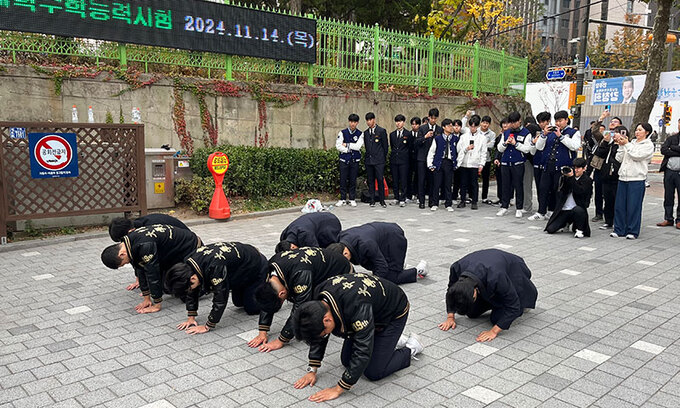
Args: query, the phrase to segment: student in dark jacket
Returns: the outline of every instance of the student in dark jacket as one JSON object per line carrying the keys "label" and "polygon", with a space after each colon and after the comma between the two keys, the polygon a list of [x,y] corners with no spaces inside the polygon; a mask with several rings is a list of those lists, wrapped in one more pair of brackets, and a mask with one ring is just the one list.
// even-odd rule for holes
{"label": "student in dark jacket", "polygon": [[310,300],[315,286],[330,277],[353,272],[353,267],[349,261],[340,254],[328,249],[309,247],[304,247],[299,249],[282,252],[273,256],[269,261],[269,275],[267,281],[260,284],[255,293],[255,299],[264,315],[261,319],[261,326],[267,330],[271,325],[274,314],[279,311],[283,303],[287,300],[293,303],[291,313],[277,339],[269,343],[260,335],[249,343],[250,348],[260,345],[260,351],[267,352],[279,349],[289,342],[294,336],[291,315],[303,303]]}
{"label": "student in dark jacket", "polygon": [[135,307],[138,313],[151,313],[160,311],[163,293],[163,275],[171,266],[182,262],[198,248],[202,245],[201,240],[191,231],[167,225],[154,225],[136,229],[125,236],[122,243],[115,244],[105,248],[101,255],[102,262],[111,269],[117,269],[129,263],[132,265],[139,280],[139,284],[144,300]]}
{"label": "student in dark jacket", "polygon": [[[190,334],[204,333],[216,327],[226,308],[231,290],[233,304],[238,307],[243,307],[247,314],[252,315],[260,313],[254,297],[255,290],[266,278],[268,270],[267,259],[253,246],[237,242],[217,242],[200,247],[182,263],[172,266],[166,274],[167,286],[176,297],[186,297],[187,320],[176,327]],[[214,293],[212,309],[204,325],[198,325],[195,318],[198,314],[199,297],[202,293]],[[260,331],[266,342],[266,335],[269,327],[264,327],[261,320]]]}
{"label": "student in dark jacket", "polygon": [[417,186],[417,151],[415,143],[416,136],[418,135],[420,125],[422,124],[420,117],[414,117],[410,119],[412,142],[410,146],[409,165],[407,180],[406,201],[407,203],[416,196],[418,191]]}
{"label": "student in dark jacket", "polygon": [[435,123],[439,116],[439,112],[437,108],[431,108],[428,114],[428,123],[423,123],[419,128],[418,134],[415,140],[415,144],[417,151],[417,159],[418,167],[417,171],[418,183],[418,193],[419,209],[425,209],[425,196],[427,180],[429,178],[429,185],[432,185],[433,173],[428,169],[427,162],[428,153],[435,136],[442,135],[443,129]]}
{"label": "student in dark jacket", "polygon": [[589,225],[587,208],[589,207],[592,194],[592,179],[585,173],[587,165],[586,159],[581,158],[577,158],[573,160],[573,170],[571,167],[566,173],[567,167],[563,168],[557,195],[557,205],[545,228],[545,231],[552,234],[564,228],[570,223],[572,226],[572,230],[575,238],[589,237],[591,233]]}
{"label": "student in dark jacket", "polygon": [[315,289],[314,300],[306,303],[298,309],[294,316],[296,338],[310,344],[308,373],[294,383],[294,387],[299,389],[316,384],[317,370],[321,365],[327,347],[329,335],[333,334],[344,339],[341,355],[341,362],[346,369],[336,386],[319,391],[310,397],[310,401],[319,402],[335,399],[348,390],[364,375],[371,381],[376,381],[389,376],[395,372],[409,366],[412,357],[424,350],[416,334],[406,339],[402,334],[408,317],[410,305],[406,295],[397,285],[378,277],[359,273],[352,275],[342,275],[326,280]]}
{"label": "student in dark jacket", "polygon": [[394,203],[403,207],[406,205],[408,176],[409,172],[409,162],[411,149],[414,139],[410,131],[404,128],[405,120],[405,116],[400,114],[395,117],[396,130],[391,133],[389,137],[390,145],[390,159],[391,171],[393,179]]}
{"label": "student in dark jacket", "polygon": [[[661,153],[664,157],[661,164],[660,171],[664,171],[664,221],[657,223],[657,226],[671,226],[675,225],[677,229],[680,229],[680,132],[666,139],[661,148]],[[673,216],[674,202],[676,193],[678,198],[678,205],[675,217]],[[678,130],[680,131],[680,119],[678,122]]]}
{"label": "student in dark jacket", "polygon": [[378,184],[378,195],[381,206],[386,209],[384,187],[383,183],[384,177],[384,171],[389,147],[388,142],[388,136],[385,129],[376,125],[375,114],[372,112],[368,112],[365,117],[368,128],[364,131],[364,143],[366,151],[365,160],[366,174],[371,207],[375,207],[375,195],[376,179]]}
{"label": "student in dark jacket", "polygon": [[295,249],[302,247],[325,247],[333,243],[337,242],[337,237],[341,230],[341,224],[339,219],[333,214],[329,212],[315,212],[302,215],[288,225],[281,234],[279,244],[275,247],[275,252],[278,253],[286,250]]}
{"label": "student in dark jacket", "polygon": [[[618,184],[618,174],[620,163],[615,158],[618,150],[618,146],[614,141],[614,131],[605,131],[594,153],[594,157],[598,157],[604,159],[600,169],[594,169],[594,173],[599,179],[600,186],[603,199],[602,212],[605,222],[599,229],[613,229],[615,202]],[[595,192],[597,196],[598,189],[596,185]]]}
{"label": "student in dark jacket", "polygon": [[427,162],[428,169],[434,174],[429,200],[429,206],[432,212],[438,209],[440,197],[440,190],[444,191],[445,207],[450,212],[454,211],[453,206],[453,197],[452,184],[454,177],[454,172],[458,166],[457,155],[457,145],[461,137],[461,130],[462,124],[461,120],[452,120],[447,118],[442,121],[442,126],[444,130],[443,134],[435,137],[428,153]]}
{"label": "student in dark jacket", "polygon": [[427,276],[427,263],[422,259],[415,268],[404,269],[404,264],[407,248],[407,240],[401,227],[395,223],[373,222],[342,231],[338,238],[339,244],[333,244],[327,248],[342,254],[354,264],[359,265],[379,276],[398,284],[416,282],[418,276]]}
{"label": "student in dark jacket", "polygon": [[109,235],[114,242],[122,242],[124,236],[135,229],[144,226],[149,226],[158,224],[169,225],[182,229],[189,230],[189,229],[183,222],[176,218],[169,215],[157,213],[153,213],[133,220],[123,217],[113,218],[109,226]]}
{"label": "student in dark jacket", "polygon": [[487,311],[491,310],[490,320],[494,325],[492,329],[481,332],[476,341],[491,341],[503,330],[507,330],[515,319],[521,316],[526,308],[535,308],[538,292],[531,280],[531,272],[522,258],[516,255],[496,249],[479,250],[469,254],[451,264],[448,288],[446,296],[447,320],[438,326],[443,331],[456,328],[455,313],[474,318],[478,317]]}

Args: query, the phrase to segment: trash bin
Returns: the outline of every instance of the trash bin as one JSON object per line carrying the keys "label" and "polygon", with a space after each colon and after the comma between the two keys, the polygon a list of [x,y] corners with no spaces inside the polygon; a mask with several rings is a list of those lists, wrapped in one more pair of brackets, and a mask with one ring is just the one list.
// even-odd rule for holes
{"label": "trash bin", "polygon": [[175,206],[174,198],[175,196],[174,185],[175,173],[174,169],[175,163],[173,156],[176,151],[173,149],[168,150],[161,148],[145,148],[146,185],[147,206],[149,209],[166,208],[170,208]]}

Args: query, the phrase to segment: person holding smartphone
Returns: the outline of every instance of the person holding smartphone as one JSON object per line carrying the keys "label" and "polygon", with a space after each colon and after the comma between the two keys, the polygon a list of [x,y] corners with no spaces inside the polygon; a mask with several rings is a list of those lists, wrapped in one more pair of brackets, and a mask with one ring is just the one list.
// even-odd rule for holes
{"label": "person holding smartphone", "polygon": [[[596,215],[590,220],[594,222],[601,221],[603,218],[603,184],[601,178],[601,170],[594,169],[593,176],[595,194],[594,198]],[[603,135],[602,126],[606,118],[610,116],[610,105],[607,105],[597,121],[591,125],[591,134],[596,143],[600,144],[603,139]],[[606,129],[613,135],[616,128],[622,125],[622,120],[618,117],[612,117]]]}
{"label": "person holding smartphone", "polygon": [[556,233],[571,223],[575,238],[590,237],[591,231],[588,222],[588,216],[587,209],[589,206],[592,195],[592,180],[585,172],[587,165],[586,159],[581,158],[577,158],[573,160],[573,168],[570,166],[563,166],[560,170],[561,178],[558,193],[558,204],[555,211],[549,220],[544,230],[550,234]]}
{"label": "person holding smartphone", "polygon": [[[429,110],[427,123],[422,123],[415,138],[415,145],[417,161],[417,178],[419,209],[425,209],[425,198],[426,184],[433,185],[433,174],[428,168],[427,161],[427,157],[435,137],[443,134],[443,129],[436,123],[439,116],[439,111],[436,107]],[[430,208],[432,205],[432,196],[430,196]],[[429,183],[426,182],[429,178]]]}
{"label": "person holding smartphone", "polygon": [[466,195],[469,193],[471,200],[471,209],[478,210],[478,178],[482,171],[486,163],[487,149],[487,137],[479,131],[479,127],[481,119],[479,115],[472,115],[468,122],[469,127],[462,135],[457,146],[457,154],[459,166],[461,173],[461,200],[456,208],[465,208],[466,204]]}
{"label": "person holding smartphone", "polygon": [[[624,126],[617,126],[614,131],[608,130],[603,130],[603,125],[599,128],[602,132],[603,137],[596,149],[594,155],[603,159],[600,169],[594,169],[599,179],[601,192],[604,204],[600,206],[605,223],[598,228],[603,229],[612,229],[614,222],[614,212],[616,195],[619,177],[618,175],[620,164],[616,159],[616,155],[619,147],[614,141],[616,137],[627,137],[628,131]],[[597,194],[597,186],[595,190]]]}

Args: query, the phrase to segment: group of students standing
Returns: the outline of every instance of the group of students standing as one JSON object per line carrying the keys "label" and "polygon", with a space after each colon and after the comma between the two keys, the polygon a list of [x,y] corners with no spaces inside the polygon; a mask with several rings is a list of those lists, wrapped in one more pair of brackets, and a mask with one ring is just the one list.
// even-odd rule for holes
{"label": "group of students standing", "polygon": [[[108,268],[117,269],[126,264],[133,266],[138,281],[127,289],[139,288],[144,298],[135,308],[138,313],[160,312],[164,293],[174,294],[186,303],[187,319],[176,326],[189,334],[205,333],[215,328],[221,319],[231,293],[233,304],[251,315],[259,315],[257,336],[248,342],[248,346],[267,352],[280,349],[295,338],[309,344],[309,362],[305,374],[293,384],[296,389],[314,385],[331,334],[344,339],[341,356],[345,370],[337,385],[315,393],[308,399],[318,402],[334,399],[352,387],[362,375],[374,382],[410,365],[412,358],[425,349],[417,334],[403,334],[411,307],[407,294],[397,285],[414,282],[428,274],[427,262],[421,260],[415,268],[403,268],[408,244],[403,230],[395,223],[374,222],[343,230],[339,219],[331,213],[321,212],[302,215],[283,230],[275,255],[268,260],[255,246],[239,242],[217,242],[206,245],[179,220],[158,213],[133,220],[121,218],[113,220],[109,232],[116,243],[103,250],[101,260]],[[531,280],[531,271],[520,257],[494,248],[470,253],[452,264],[445,297],[447,318],[438,328],[445,331],[456,328],[455,313],[475,319],[489,310],[492,327],[480,333],[476,341],[491,341],[529,308],[534,308],[538,293]],[[277,339],[269,341],[268,335],[274,317],[286,300],[294,305]],[[213,293],[212,307],[204,325],[196,322],[200,297]],[[370,273],[357,273],[353,265],[360,265]]]}
{"label": "group of students standing", "polygon": [[[568,111],[542,112],[523,121],[519,112],[513,112],[500,121],[501,131],[497,136],[490,128],[492,118],[467,111],[463,119],[445,119],[438,125],[439,110],[433,107],[425,118],[412,117],[410,130],[405,128],[405,116],[400,114],[395,117],[395,130],[390,133],[376,124],[374,112],[365,115],[367,128],[363,133],[358,128],[359,117],[355,113],[349,116],[349,126],[338,134],[335,147],[339,150],[340,182],[340,200],[335,204],[356,206],[356,180],[364,146],[369,205],[387,207],[382,181],[388,156],[393,180],[394,204],[403,207],[415,199],[423,210],[427,193],[429,209],[437,211],[442,198],[447,211],[455,211],[453,206],[457,200],[457,208],[465,208],[468,201],[474,211],[478,208],[479,189],[478,178],[482,180],[482,203],[501,204],[497,216],[506,215],[514,197],[515,217],[521,218],[527,213],[535,212],[527,218],[532,221],[547,220],[546,232],[553,233],[570,227],[576,239],[590,235],[588,209],[595,188],[596,197],[603,195],[604,209],[597,212],[593,221],[605,220],[600,229],[614,228],[610,236],[634,239],[639,236],[646,175],[654,149],[653,143],[648,139],[653,130],[648,123],[637,123],[632,139],[619,118],[612,118],[607,132],[601,122],[610,115],[608,111],[586,131],[584,145],[579,130],[570,126]],[[489,181],[492,162],[495,166],[498,201],[488,199]],[[532,201],[534,184],[539,202],[535,211]],[[586,159],[576,156],[583,146]],[[595,182],[589,177],[594,172]]]}

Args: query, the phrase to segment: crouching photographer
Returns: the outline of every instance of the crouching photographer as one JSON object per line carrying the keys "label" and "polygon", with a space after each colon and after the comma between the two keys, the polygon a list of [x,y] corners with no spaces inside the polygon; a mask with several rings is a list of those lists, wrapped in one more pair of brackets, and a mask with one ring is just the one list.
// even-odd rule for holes
{"label": "crouching photographer", "polygon": [[585,172],[587,164],[586,160],[582,158],[577,158],[573,160],[573,168],[565,166],[561,168],[562,175],[560,179],[557,196],[558,202],[555,210],[548,222],[545,231],[552,234],[566,227],[571,223],[575,238],[582,238],[585,236],[590,236],[590,230],[587,209],[590,203],[592,192],[592,179]]}

